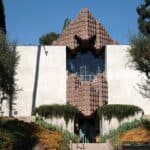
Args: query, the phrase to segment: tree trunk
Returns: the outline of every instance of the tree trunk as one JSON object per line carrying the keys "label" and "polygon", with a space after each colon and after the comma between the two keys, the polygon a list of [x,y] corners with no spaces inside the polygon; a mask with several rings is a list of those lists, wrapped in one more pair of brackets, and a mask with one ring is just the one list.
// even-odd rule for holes
{"label": "tree trunk", "polygon": [[9,117],[12,117],[12,108],[13,110],[12,106],[13,102],[13,97],[12,94],[9,98]]}

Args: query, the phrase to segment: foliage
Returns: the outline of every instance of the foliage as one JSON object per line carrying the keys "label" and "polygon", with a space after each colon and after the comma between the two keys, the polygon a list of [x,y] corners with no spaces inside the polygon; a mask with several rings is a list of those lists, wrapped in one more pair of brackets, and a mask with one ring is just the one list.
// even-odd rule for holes
{"label": "foliage", "polygon": [[149,142],[150,138],[150,121],[143,119],[139,120],[136,120],[132,122],[125,123],[121,125],[116,129],[109,132],[109,134],[105,135],[100,138],[100,142],[105,142],[109,139],[114,147],[116,149],[120,149],[122,145],[122,144],[127,143],[135,143],[139,142],[143,143],[145,142]]}
{"label": "foliage", "polygon": [[51,131],[41,126],[34,123],[26,123],[22,121],[19,121],[15,119],[4,118],[0,118],[0,149],[11,150],[31,150],[36,144],[36,146],[41,148],[42,149],[48,149],[55,150],[59,148],[60,142],[62,138],[62,133],[58,131]]}
{"label": "foliage", "polygon": [[58,131],[51,131],[43,127],[38,125],[38,126],[36,125],[34,129],[34,135],[37,139],[37,144],[38,142],[39,147],[41,147],[41,149],[45,149],[43,150],[48,149],[55,150],[59,148],[60,142],[62,138],[62,133]]}
{"label": "foliage", "polygon": [[134,65],[135,69],[145,73],[145,76],[146,74],[147,78],[149,78],[150,68],[150,38],[147,37],[142,35],[143,34],[138,34],[138,35],[133,37],[131,40],[131,49],[129,49],[129,52],[132,58],[132,60],[130,61],[134,62]]}
{"label": "foliage", "polygon": [[64,22],[63,28],[62,31],[64,31],[71,21],[69,18],[66,18]]}
{"label": "foliage", "polygon": [[36,124],[37,124],[49,130],[54,131],[61,132],[62,134],[62,138],[60,143],[59,150],[69,150],[69,146],[67,145],[69,145],[69,141],[72,140],[72,142],[76,143],[78,140],[78,138],[75,134],[71,133],[67,130],[65,130],[60,127],[56,125],[54,125],[47,123],[41,119],[39,118],[36,119]]}
{"label": "foliage", "polygon": [[135,113],[142,111],[139,107],[132,105],[125,105],[113,104],[111,105],[104,105],[98,108],[97,111],[98,115],[100,119],[103,117],[107,119],[107,120],[111,120],[114,117],[118,119],[118,121],[120,121],[127,117],[135,115]]}
{"label": "foliage", "polygon": [[3,2],[4,1],[0,0],[0,33],[2,31],[5,35],[6,31],[6,27],[5,20],[5,15],[4,11]]}
{"label": "foliage", "polygon": [[150,121],[145,119],[142,119],[142,125],[150,131]]}
{"label": "foliage", "polygon": [[138,84],[140,93],[145,97],[150,98],[150,0],[145,0],[143,4],[141,6],[137,7],[137,12],[139,16],[138,22],[139,28],[139,34],[131,38],[130,42],[131,48],[129,48],[129,55],[131,56],[130,61],[134,68],[139,71],[145,75],[146,76],[141,79],[143,80],[141,84]]}
{"label": "foliage", "polygon": [[31,148],[35,142],[35,138],[32,135],[32,129],[30,125],[26,123],[22,122],[20,122],[16,120],[6,118],[0,118],[0,149],[11,150],[18,150],[22,149],[23,150],[27,150]]}
{"label": "foliage", "polygon": [[131,122],[124,123],[117,128],[118,129],[112,130],[109,132],[110,133],[103,136],[100,137],[100,142],[104,142],[108,139],[110,139],[117,136],[119,134],[126,131],[137,127],[141,125],[142,125],[142,120],[133,120],[135,121]]}
{"label": "foliage", "polygon": [[130,60],[133,65],[133,67],[137,70],[138,70],[142,73],[144,73],[147,78],[146,78],[142,80],[142,84],[138,84],[138,85],[140,89],[140,93],[144,96],[150,98],[150,38],[142,35],[143,34],[138,34],[140,35],[134,36],[131,40],[131,48],[129,49],[129,53],[131,57],[131,60]]}
{"label": "foliage", "polygon": [[[18,64],[19,58],[18,53],[16,51],[16,44],[14,43],[10,43],[7,39],[5,35],[1,33],[0,36],[0,91],[4,92],[2,96],[7,95],[7,96],[9,100],[9,115],[11,116],[12,111],[12,107],[13,99],[15,95],[16,91],[16,85],[15,81],[16,69]],[[2,97],[1,97],[2,99],[4,98]]]}
{"label": "foliage", "polygon": [[56,104],[52,105],[42,105],[35,109],[35,114],[37,113],[39,116],[47,118],[58,117],[64,117],[64,118],[66,122],[67,125],[68,122],[70,118],[71,120],[74,119],[75,116],[78,112],[78,110],[74,107],[68,104],[66,105],[59,105]]}
{"label": "foliage", "polygon": [[39,39],[39,43],[42,45],[51,45],[53,41],[57,40],[57,39],[59,36],[60,35],[54,32],[49,32],[51,33],[48,33],[44,35],[42,35]]}
{"label": "foliage", "polygon": [[149,8],[150,4],[150,0],[144,0],[144,4],[140,5],[142,6],[137,7],[137,12],[139,16],[138,22],[139,26],[139,29],[143,35],[144,34],[146,36],[150,36],[150,6]]}

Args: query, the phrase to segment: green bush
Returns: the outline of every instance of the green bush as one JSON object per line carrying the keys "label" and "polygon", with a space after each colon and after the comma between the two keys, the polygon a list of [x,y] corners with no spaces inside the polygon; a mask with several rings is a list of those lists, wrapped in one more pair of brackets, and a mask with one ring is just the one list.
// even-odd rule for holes
{"label": "green bush", "polygon": [[118,119],[118,121],[120,121],[127,117],[132,116],[136,115],[135,114],[135,113],[142,112],[144,111],[140,108],[136,106],[132,105],[124,105],[114,104],[112,105],[104,105],[98,108],[97,111],[98,115],[100,119],[103,117],[107,120],[111,120],[114,117]]}
{"label": "green bush", "polygon": [[0,149],[5,149],[5,150],[9,149],[14,150],[30,150],[35,143],[36,141],[35,137],[32,134],[32,125],[30,125],[27,123],[13,119],[4,118],[0,118]]}
{"label": "green bush", "polygon": [[42,117],[48,118],[57,117],[55,118],[60,117],[64,117],[64,118],[66,122],[66,124],[68,123],[69,119],[73,120],[76,114],[79,113],[78,109],[68,104],[66,105],[59,105],[55,104],[53,105],[42,105],[35,109],[34,114],[37,114]]}
{"label": "green bush", "polygon": [[145,119],[142,119],[142,124],[146,129],[150,130],[150,121]]}

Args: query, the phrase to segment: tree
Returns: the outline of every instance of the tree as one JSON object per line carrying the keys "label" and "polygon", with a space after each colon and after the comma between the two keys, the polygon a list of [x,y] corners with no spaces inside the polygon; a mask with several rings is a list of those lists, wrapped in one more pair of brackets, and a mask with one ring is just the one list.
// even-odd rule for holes
{"label": "tree", "polygon": [[139,26],[139,28],[140,32],[146,36],[150,36],[150,6],[149,8],[150,4],[150,0],[146,0],[144,1],[145,3],[138,7],[137,8],[137,12],[139,16],[138,22]]}
{"label": "tree", "polygon": [[49,32],[51,33],[48,33],[44,35],[42,35],[39,39],[39,43],[42,45],[51,45],[53,41],[57,40],[57,39],[59,36],[60,35],[54,32]]}
{"label": "tree", "polygon": [[141,84],[139,84],[140,89],[140,93],[144,96],[148,98],[150,98],[150,0],[145,0],[143,4],[139,7],[137,8],[137,12],[139,15],[138,23],[139,25],[139,34],[133,37],[132,37],[130,42],[131,48],[129,49],[129,53],[131,57],[131,62],[133,65],[135,69],[139,71],[145,75],[143,79]]}
{"label": "tree", "polygon": [[3,1],[1,0],[0,1],[0,31],[1,31],[6,34],[6,30],[5,19],[4,9],[3,5]]}
{"label": "tree", "polygon": [[[13,104],[14,97],[16,93],[16,84],[15,82],[16,68],[18,64],[19,57],[16,51],[16,45],[15,43],[11,43],[7,40],[5,35],[1,33],[0,36],[0,91],[2,91],[2,95],[0,96],[4,96],[8,98],[9,110],[9,116],[12,116]],[[1,101],[2,101],[4,97],[1,97]]]}

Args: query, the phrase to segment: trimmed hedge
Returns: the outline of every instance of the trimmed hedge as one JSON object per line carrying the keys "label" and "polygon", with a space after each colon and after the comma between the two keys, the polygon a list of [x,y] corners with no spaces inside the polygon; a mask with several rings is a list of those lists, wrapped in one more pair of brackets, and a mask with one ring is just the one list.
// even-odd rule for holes
{"label": "trimmed hedge", "polygon": [[56,117],[56,118],[60,117],[64,117],[64,118],[66,122],[66,125],[70,119],[73,120],[75,116],[75,115],[79,113],[78,109],[74,107],[69,104],[65,105],[59,105],[55,104],[53,105],[42,105],[35,109],[34,114],[37,114],[42,117],[49,118]]}
{"label": "trimmed hedge", "polygon": [[144,111],[140,108],[136,106],[132,105],[125,105],[113,104],[111,105],[104,105],[100,107],[97,109],[97,113],[100,119],[103,117],[108,120],[110,120],[114,117],[118,119],[118,121],[120,121],[130,116],[134,116],[135,114],[139,112],[143,112]]}

